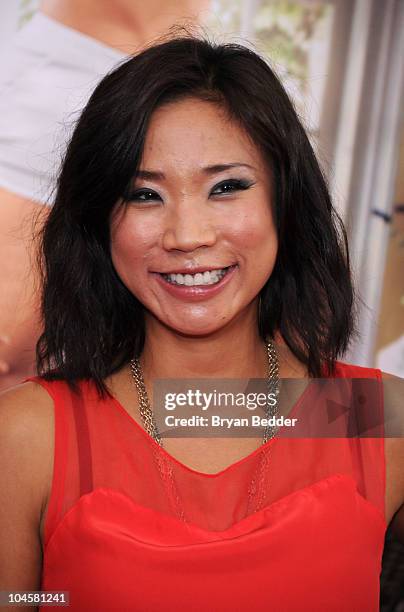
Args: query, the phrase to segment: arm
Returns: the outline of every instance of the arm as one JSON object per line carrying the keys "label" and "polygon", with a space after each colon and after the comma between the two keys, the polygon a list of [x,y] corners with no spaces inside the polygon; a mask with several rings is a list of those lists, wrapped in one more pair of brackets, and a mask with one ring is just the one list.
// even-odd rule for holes
{"label": "arm", "polygon": [[[20,591],[25,590],[40,590],[42,566],[42,550],[39,525],[48,494],[53,466],[53,402],[43,389],[34,383],[29,382],[0,393],[0,590]],[[6,606],[1,610],[14,610],[14,606]],[[22,609],[33,610],[32,606],[24,606]]]}
{"label": "arm", "polygon": [[[49,212],[49,207],[38,204],[0,188],[0,337],[8,336],[9,342],[0,342],[0,366],[3,361],[3,368],[0,368],[0,390],[19,383],[23,378],[34,373],[35,347],[40,331],[38,285],[38,276],[35,271],[33,241],[33,221],[39,214],[44,220]],[[8,367],[8,373],[4,367],[5,363]]]}

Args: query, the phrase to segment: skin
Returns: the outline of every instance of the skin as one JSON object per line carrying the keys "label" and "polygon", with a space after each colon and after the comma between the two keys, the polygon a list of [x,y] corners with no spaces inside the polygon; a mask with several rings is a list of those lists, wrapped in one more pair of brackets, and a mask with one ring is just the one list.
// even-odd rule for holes
{"label": "skin", "polygon": [[[114,212],[111,231],[111,253],[115,268],[128,288],[146,307],[146,344],[143,356],[144,365],[156,374],[173,377],[178,369],[186,376],[213,374],[223,376],[245,372],[246,363],[255,368],[262,362],[263,345],[258,335],[256,317],[259,292],[269,277],[274,267],[278,244],[272,209],[271,183],[269,169],[248,136],[231,124],[225,113],[212,104],[196,100],[186,100],[157,110],[151,122],[146,139],[141,171],[163,172],[165,179],[137,180],[133,190],[148,189],[152,191],[149,201],[134,201]],[[230,283],[216,296],[194,302],[171,297],[151,272],[181,269],[188,264],[211,269],[237,264],[237,268]],[[223,181],[244,179],[250,185],[249,189],[213,194],[223,190]],[[245,164],[251,167],[236,167],[208,174],[204,169],[219,164]],[[212,364],[212,354],[217,357]]]}
{"label": "skin", "polygon": [[38,282],[37,275],[33,260],[34,253],[31,228],[33,220],[45,219],[48,213],[48,208],[0,188],[0,304],[0,391],[20,382],[23,378],[34,374],[35,352],[35,342],[40,333],[39,302],[37,290]]}
{"label": "skin", "polygon": [[[133,200],[124,208],[115,207],[111,219],[111,252],[114,265],[123,282],[143,303],[146,309],[146,344],[141,359],[148,392],[155,378],[183,376],[264,377],[266,372],[265,347],[257,332],[257,294],[273,270],[278,246],[273,216],[271,173],[260,153],[240,127],[231,122],[221,109],[209,103],[189,99],[159,109],[154,115],[147,135],[141,169],[164,172],[165,180],[139,179],[132,187],[154,192],[145,200]],[[0,394],[0,541],[0,589],[39,590],[43,553],[44,527],[51,485],[53,456],[53,406],[49,394],[31,381]],[[179,301],[161,289],[150,271],[180,267],[191,261],[195,264],[221,266],[236,262],[238,269],[226,287],[216,296],[196,302]],[[216,472],[244,457],[260,444],[260,440],[222,439],[202,440],[177,438],[165,441],[165,449],[183,463],[206,473]],[[401,439],[386,439],[386,520],[389,524],[394,515],[397,527],[402,520],[404,496],[404,449]],[[112,392],[134,419],[142,423],[129,369],[127,365],[106,380]],[[308,371],[293,357],[278,333],[276,337],[281,377],[306,377]],[[223,195],[212,195],[223,181],[242,177],[255,184],[248,189]],[[251,168],[239,167],[206,175],[202,169],[208,165],[236,163],[250,164]],[[383,372],[384,379],[396,378]]]}
{"label": "skin", "polygon": [[[35,347],[41,327],[38,315],[39,303],[37,274],[32,264],[30,235],[27,229],[31,220],[43,207],[41,203],[30,200],[0,186],[0,284],[0,390],[12,387],[35,372]],[[168,32],[173,25],[181,23],[194,24],[202,20],[210,4],[210,0],[152,0],[145,3],[138,0],[44,0],[40,3],[39,10],[53,19],[124,53],[135,53],[152,40]],[[43,219],[49,210],[43,209]]]}
{"label": "skin", "polygon": [[145,3],[141,0],[78,0],[43,0],[40,6],[42,12],[66,25],[75,29],[125,53],[132,53],[148,43],[155,38],[167,33],[174,24],[184,24],[188,26],[201,22],[208,13],[211,0],[149,0]]}

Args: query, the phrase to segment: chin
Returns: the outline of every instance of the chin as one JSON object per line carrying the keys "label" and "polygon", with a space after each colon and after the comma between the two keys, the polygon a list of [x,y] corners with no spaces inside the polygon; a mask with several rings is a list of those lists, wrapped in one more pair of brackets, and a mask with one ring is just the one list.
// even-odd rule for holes
{"label": "chin", "polygon": [[181,335],[192,337],[201,337],[213,334],[221,329],[225,326],[226,322],[225,322],[220,326],[217,325],[217,320],[214,322],[201,322],[188,325],[184,325],[183,321],[177,325],[173,322],[163,322],[168,328]]}
{"label": "chin", "polygon": [[210,335],[220,330],[217,326],[203,326],[201,327],[171,327],[172,330],[180,335],[192,337],[202,337]]}

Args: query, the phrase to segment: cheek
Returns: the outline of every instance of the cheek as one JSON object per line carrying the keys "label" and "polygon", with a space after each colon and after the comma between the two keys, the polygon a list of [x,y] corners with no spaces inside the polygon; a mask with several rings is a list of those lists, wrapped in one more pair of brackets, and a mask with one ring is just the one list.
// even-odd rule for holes
{"label": "cheek", "polygon": [[111,229],[111,256],[113,264],[118,274],[125,284],[132,283],[133,279],[145,269],[144,265],[150,251],[155,238],[155,228],[150,224],[134,224],[130,219],[130,215],[127,215],[121,222]]}
{"label": "cheek", "polygon": [[251,214],[243,214],[234,219],[231,230],[233,238],[233,242],[244,256],[248,264],[253,263],[258,274],[265,274],[271,271],[275,262],[278,248],[278,240],[275,225],[270,211],[266,210],[258,211]]}

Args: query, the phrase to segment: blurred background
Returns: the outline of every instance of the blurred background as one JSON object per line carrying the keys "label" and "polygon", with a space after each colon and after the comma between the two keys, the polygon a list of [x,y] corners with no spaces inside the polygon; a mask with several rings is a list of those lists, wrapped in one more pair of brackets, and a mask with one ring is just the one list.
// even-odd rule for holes
{"label": "blurred background", "polygon": [[[14,384],[32,372],[33,348],[40,324],[31,317],[37,306],[27,272],[28,234],[18,230],[27,213],[51,204],[49,186],[63,151],[69,125],[100,78],[127,53],[132,53],[177,22],[197,22],[218,39],[251,45],[266,56],[283,81],[306,128],[329,183],[335,205],[347,228],[355,282],[360,301],[358,315],[361,339],[352,345],[343,360],[404,376],[404,0],[176,0],[150,0],[146,4],[138,0],[6,0],[0,3],[0,228],[0,388]],[[381,610],[404,610],[404,581],[402,548],[392,540],[385,560]],[[37,68],[41,79],[41,91],[29,91],[17,75],[35,76]],[[19,126],[28,125],[17,134],[9,130],[17,116]],[[98,61],[90,64],[92,52]],[[26,166],[18,168],[22,157]]]}
{"label": "blurred background", "polygon": [[[148,31],[149,39],[185,18],[199,22],[211,33],[220,38],[251,44],[266,56],[283,80],[307,129],[330,185],[336,207],[344,220],[348,232],[355,279],[360,301],[359,319],[361,340],[353,345],[344,360],[376,368],[404,377],[404,129],[403,125],[404,57],[404,4],[402,0],[302,0],[293,2],[284,0],[184,0],[174,3],[153,0],[150,4],[166,13],[167,21]],[[69,1],[8,0],[0,4],[0,59],[3,71],[13,52],[11,43],[40,10],[81,32],[108,43],[105,25],[91,32],[85,8],[95,4],[94,0]],[[0,186],[16,192],[2,175],[10,153],[10,135],[2,133],[0,124]],[[98,12],[109,5],[107,18],[112,22],[111,5],[124,9],[129,5],[142,14],[142,3],[135,0],[99,0]],[[0,336],[12,345],[18,323],[14,306],[8,326],[2,325],[0,313]],[[55,133],[81,106],[76,100],[76,106],[65,109],[65,116],[55,117]],[[120,48],[106,68],[105,73],[121,55],[133,49]],[[21,346],[20,355],[25,354],[24,365],[32,358],[29,346]],[[0,346],[0,361],[11,350],[4,341]],[[53,173],[62,154],[60,145],[52,161]],[[4,379],[3,385],[15,382],[11,372]],[[49,141],[38,151],[43,160],[45,156],[44,146],[51,146]],[[0,311],[11,307],[0,300]],[[97,83],[93,74],[88,90]],[[177,10],[168,11],[169,4],[177,5]],[[81,101],[86,101],[81,82]],[[25,143],[16,144],[19,154]],[[73,18],[65,9],[72,6]],[[3,122],[8,110],[3,107]],[[21,184],[20,195],[26,195]]]}

